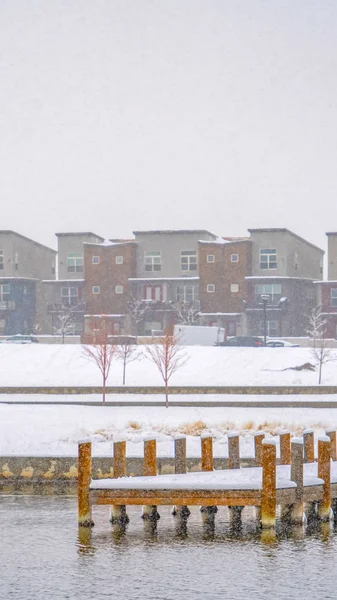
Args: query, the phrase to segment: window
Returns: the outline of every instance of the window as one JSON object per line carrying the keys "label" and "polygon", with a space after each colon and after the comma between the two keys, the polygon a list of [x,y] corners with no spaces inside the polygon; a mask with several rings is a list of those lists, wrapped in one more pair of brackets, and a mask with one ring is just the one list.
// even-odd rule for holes
{"label": "window", "polygon": [[118,294],[123,294],[124,289],[122,285],[117,285],[115,288],[115,293]]}
{"label": "window", "polygon": [[0,284],[0,301],[8,301],[10,298],[10,284]]}
{"label": "window", "polygon": [[185,303],[190,303],[198,300],[198,290],[196,286],[190,285],[178,285],[177,287],[176,294],[176,298],[178,302]]}
{"label": "window", "polygon": [[331,306],[333,307],[337,307],[337,288],[331,288]]}
{"label": "window", "polygon": [[195,251],[181,251],[181,271],[196,271],[197,269],[197,252]]}
{"label": "window", "polygon": [[239,255],[237,254],[231,254],[231,261],[232,263],[236,263],[239,262]]}
{"label": "window", "polygon": [[160,271],[161,269],[161,252],[149,252],[145,253],[145,270],[148,271]]}
{"label": "window", "polygon": [[236,322],[234,321],[229,321],[227,325],[227,335],[230,336],[235,336],[236,334]]}
{"label": "window", "polygon": [[162,298],[162,287],[160,286],[154,286],[148,285],[150,286],[145,286],[144,291],[144,299],[147,300],[152,300],[160,302]]}
{"label": "window", "polygon": [[100,286],[92,286],[92,293],[95,294],[100,294]]}
{"label": "window", "polygon": [[215,285],[213,284],[207,284],[207,292],[210,293],[214,293],[215,291]]}
{"label": "window", "polygon": [[231,284],[231,288],[230,288],[232,293],[236,293],[239,292],[239,285],[237,284]]}
{"label": "window", "polygon": [[215,261],[215,255],[211,254],[212,255],[207,255],[207,263],[214,263]]}
{"label": "window", "polygon": [[92,264],[99,264],[100,262],[100,257],[98,256],[92,256]]}
{"label": "window", "polygon": [[3,270],[4,268],[4,251],[2,250],[0,250],[0,270]]}
{"label": "window", "polygon": [[83,254],[75,252],[76,253],[68,253],[67,262],[67,268],[68,272],[83,272]]}
{"label": "window", "polygon": [[61,292],[62,304],[63,304],[67,306],[73,306],[77,304],[78,302],[78,288],[74,287],[63,287],[61,288]]}
{"label": "window", "polygon": [[[278,335],[278,322],[274,320],[267,320],[266,323],[266,335],[269,337],[277,337]],[[259,335],[264,336],[264,321],[260,321],[259,324]]]}
{"label": "window", "polygon": [[276,249],[260,249],[260,269],[265,270],[277,269],[277,254]]}
{"label": "window", "polygon": [[281,284],[255,284],[255,299],[257,303],[261,302],[260,295],[269,295],[269,304],[277,304],[282,296],[282,288]]}
{"label": "window", "polygon": [[123,264],[123,256],[116,256],[115,259],[115,264]]}

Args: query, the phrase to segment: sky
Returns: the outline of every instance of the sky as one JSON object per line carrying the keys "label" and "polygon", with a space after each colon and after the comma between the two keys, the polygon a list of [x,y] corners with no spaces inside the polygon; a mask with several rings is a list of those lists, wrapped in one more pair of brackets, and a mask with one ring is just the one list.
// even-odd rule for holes
{"label": "sky", "polygon": [[1,229],[12,229],[55,248],[55,231],[92,231],[107,238],[129,237],[135,229],[208,229],[218,235],[245,235],[248,228],[286,227],[325,249],[325,232],[337,230],[337,178],[336,157],[337,135],[337,1],[331,0],[94,0],[0,0],[0,169]]}

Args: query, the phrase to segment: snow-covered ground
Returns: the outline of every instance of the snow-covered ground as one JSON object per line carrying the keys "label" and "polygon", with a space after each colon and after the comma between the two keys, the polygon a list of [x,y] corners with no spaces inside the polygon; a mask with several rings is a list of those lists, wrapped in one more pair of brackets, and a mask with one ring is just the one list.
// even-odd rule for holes
{"label": "snow-covered ground", "polygon": [[263,408],[229,408],[133,407],[74,406],[36,405],[32,406],[5,404],[0,406],[0,455],[44,455],[77,456],[77,440],[88,437],[92,438],[94,454],[98,456],[110,456],[112,451],[112,442],[121,439],[127,440],[127,456],[143,456],[143,438],[156,436],[159,456],[173,456],[173,440],[176,435],[186,434],[187,438],[187,450],[189,456],[200,456],[200,434],[209,433],[214,437],[214,456],[227,456],[227,433],[235,431],[241,434],[241,456],[253,456],[253,432],[261,428],[269,435],[277,435],[285,429],[289,430],[295,435],[300,435],[305,428],[312,427],[317,435],[321,435],[326,428],[337,428],[337,409]]}
{"label": "snow-covered ground", "polygon": [[[280,396],[226,396],[233,402],[239,399],[265,401],[266,408],[172,407],[126,407],[35,405],[15,405],[16,401],[49,400],[53,402],[67,400],[67,396],[0,396],[11,404],[0,404],[0,455],[60,455],[77,456],[77,440],[87,437],[93,438],[95,455],[110,455],[113,439],[127,439],[127,455],[142,456],[144,437],[156,436],[159,456],[173,455],[173,440],[176,435],[186,434],[188,455],[200,456],[200,434],[208,432],[213,435],[215,456],[227,456],[227,433],[235,430],[241,434],[241,452],[243,456],[253,456],[253,432],[260,428],[272,436],[287,428],[297,436],[305,428],[312,427],[319,435],[327,428],[337,428],[337,409],[267,408],[270,400],[282,399]],[[313,360],[309,348],[253,348],[191,347],[186,349],[190,357],[188,363],[172,377],[171,385],[283,385],[308,385],[317,383],[317,372],[284,370]],[[81,346],[65,345],[16,345],[2,344],[0,348],[0,385],[16,386],[59,385],[101,385],[99,370],[84,357]],[[127,385],[161,385],[162,381],[154,365],[144,358],[129,365],[127,372]],[[337,363],[331,362],[323,366],[323,383],[337,385]],[[116,361],[112,366],[109,385],[121,385],[122,365]],[[222,400],[223,396],[171,396],[170,401]],[[101,401],[98,395],[70,396],[71,401]],[[137,401],[137,396],[115,396],[111,394],[109,400]],[[162,396],[138,396],[138,400],[162,400]],[[333,400],[335,396],[318,396],[317,400]],[[287,400],[297,398],[288,396],[283,398]]]}
{"label": "snow-covered ground", "polygon": [[[314,363],[310,348],[257,348],[195,347],[185,348],[190,360],[169,380],[171,385],[313,385],[318,383],[317,372],[305,371],[283,370],[309,362]],[[86,358],[80,345],[16,344],[0,344],[0,386],[79,385],[85,386],[102,384],[98,368]],[[142,355],[142,359],[127,365],[126,384],[132,386],[151,386],[162,385],[162,380],[156,366]],[[337,385],[337,362],[333,361],[323,366],[323,385]],[[122,363],[114,359],[108,381],[108,385],[122,385]],[[337,350],[334,351],[337,359]]]}

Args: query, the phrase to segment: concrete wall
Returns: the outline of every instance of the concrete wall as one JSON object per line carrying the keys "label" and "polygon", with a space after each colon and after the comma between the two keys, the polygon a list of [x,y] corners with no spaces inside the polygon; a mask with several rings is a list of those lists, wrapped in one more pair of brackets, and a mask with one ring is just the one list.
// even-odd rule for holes
{"label": "concrete wall", "polygon": [[[271,230],[259,231],[261,230],[251,230],[251,239],[253,243],[252,260],[252,274],[263,276],[280,276],[309,278],[317,280],[322,279],[323,273],[323,257],[324,253],[313,245],[287,230],[283,231]],[[276,249],[277,253],[277,269],[270,270],[260,269],[260,249]]]}
{"label": "concrete wall", "polygon": [[328,280],[332,280],[337,281],[337,233],[327,233],[328,239],[328,261],[327,259],[328,267]]}
{"label": "concrete wall", "polygon": [[[169,232],[135,232],[135,238],[138,243],[137,258],[137,276],[151,278],[180,277],[198,276],[198,265],[196,270],[186,271],[181,271],[181,251],[195,250],[198,257],[198,240],[209,240],[215,239],[214,235],[205,231],[197,231],[177,232],[171,231]],[[145,252],[161,251],[161,271],[145,271]]]}
{"label": "concrete wall", "polygon": [[56,252],[49,248],[16,233],[11,231],[0,232],[0,248],[4,253],[4,268],[0,270],[0,277],[20,277],[42,279],[55,279],[55,274]]}

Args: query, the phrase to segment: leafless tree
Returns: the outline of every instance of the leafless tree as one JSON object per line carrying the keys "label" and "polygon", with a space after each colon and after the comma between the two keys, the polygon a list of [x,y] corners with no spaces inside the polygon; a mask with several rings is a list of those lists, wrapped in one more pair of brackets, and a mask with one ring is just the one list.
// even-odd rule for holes
{"label": "leafless tree", "polygon": [[65,336],[70,335],[74,330],[74,307],[62,306],[59,313],[56,316],[56,322],[52,329],[54,335],[61,335],[62,339],[62,345],[64,343]]}
{"label": "leafless tree", "polygon": [[335,355],[328,346],[327,337],[327,321],[322,312],[321,306],[316,306],[312,311],[309,317],[309,327],[307,332],[312,340],[312,345],[311,352],[314,359],[318,362],[319,372],[318,383],[321,384],[322,378],[322,366],[326,363],[336,359]]}
{"label": "leafless tree", "polygon": [[177,316],[177,320],[179,324],[188,325],[192,326],[197,324],[200,311],[200,305],[199,301],[193,301],[189,302],[185,302],[179,303],[174,304],[174,308]]}
{"label": "leafless tree", "polygon": [[171,375],[185,365],[189,358],[183,346],[179,345],[179,340],[174,334],[171,329],[166,329],[158,343],[145,346],[145,353],[148,359],[154,363],[159,371],[164,381],[165,389],[166,408],[168,408],[168,386]]}
{"label": "leafless tree", "polygon": [[102,377],[102,390],[103,396],[102,403],[105,404],[106,398],[106,384],[111,367],[112,361],[116,353],[116,347],[109,342],[109,337],[108,320],[103,317],[100,320],[100,325],[99,330],[95,329],[95,334],[93,340],[93,344],[83,346],[83,350],[86,358],[95,364],[100,370]]}
{"label": "leafless tree", "polygon": [[116,358],[123,362],[123,385],[125,385],[126,375],[126,367],[129,363],[140,359],[140,352],[137,345],[130,340],[131,339],[127,339],[121,344],[116,346]]}
{"label": "leafless tree", "polygon": [[127,303],[127,311],[133,324],[133,328],[135,333],[136,340],[137,340],[139,323],[141,323],[145,318],[146,314],[149,310],[149,305],[142,299],[138,299],[135,297],[133,295]]}

